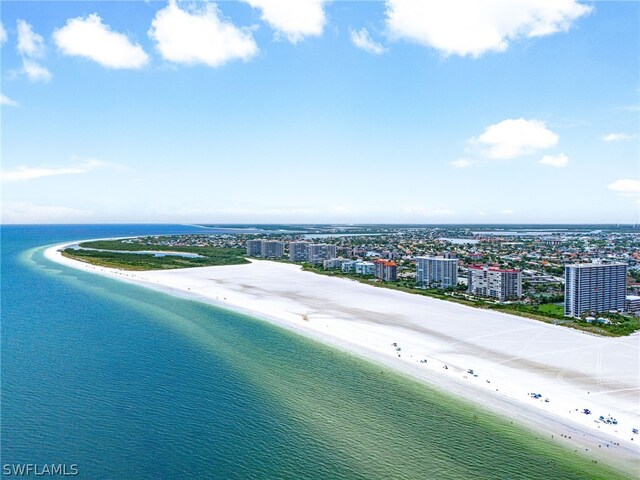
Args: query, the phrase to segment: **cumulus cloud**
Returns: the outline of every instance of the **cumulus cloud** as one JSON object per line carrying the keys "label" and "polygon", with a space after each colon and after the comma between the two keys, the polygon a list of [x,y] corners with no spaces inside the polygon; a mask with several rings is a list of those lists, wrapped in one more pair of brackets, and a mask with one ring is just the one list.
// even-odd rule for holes
{"label": "cumulus cloud", "polygon": [[17,33],[18,39],[16,48],[21,55],[38,58],[43,56],[45,52],[45,44],[42,36],[34,32],[32,26],[23,20],[17,20]]}
{"label": "cumulus cloud", "polygon": [[465,168],[472,165],[477,162],[472,160],[464,158],[460,158],[451,162],[449,164],[455,168]]}
{"label": "cumulus cloud", "polygon": [[199,7],[195,5],[185,10],[181,9],[174,0],[171,0],[166,7],[158,11],[153,20],[148,34],[156,43],[156,47],[164,59],[175,63],[188,64],[203,64],[213,67],[220,66],[231,60],[237,59],[248,60],[258,52],[258,48],[250,31],[245,29],[240,29],[231,23],[220,18],[217,6],[210,4],[205,4]]}
{"label": "cumulus cloud", "polygon": [[544,155],[539,163],[550,166],[555,167],[566,167],[569,162],[569,158],[563,153],[555,155]]}
{"label": "cumulus cloud", "polygon": [[608,189],[618,192],[625,196],[634,196],[640,193],[640,180],[630,179],[620,179],[608,185]]}
{"label": "cumulus cloud", "polygon": [[140,45],[132,42],[125,34],[112,31],[110,26],[103,23],[101,17],[94,13],[85,18],[81,17],[68,19],[65,26],[54,31],[53,38],[57,46],[64,55],[84,57],[94,61],[107,68],[120,69],[136,69],[144,67],[149,61],[149,57]]}
{"label": "cumulus cloud", "polygon": [[514,210],[508,209],[504,209],[499,213],[506,215],[512,215],[514,212]]}
{"label": "cumulus cloud", "polygon": [[7,40],[7,33],[2,23],[0,23],[0,45],[4,44]]}
{"label": "cumulus cloud", "polygon": [[97,168],[113,165],[99,160],[91,159],[86,160],[76,161],[74,165],[67,167],[33,167],[21,166],[7,170],[0,171],[0,180],[5,183],[27,181],[39,178],[46,177],[64,175],[82,174],[87,173]]}
{"label": "cumulus cloud", "polygon": [[546,36],[559,32],[567,31],[578,18],[589,13],[593,7],[579,3],[575,0],[460,0],[435,1],[413,0],[386,0],[386,22],[391,38],[403,39],[436,49],[445,55],[453,55],[478,57],[489,51],[504,52],[511,43],[520,39]]}
{"label": "cumulus cloud", "polygon": [[378,55],[383,53],[387,51],[385,47],[379,43],[375,42],[371,37],[367,29],[363,28],[358,31],[352,30],[350,32],[350,37],[352,42],[355,46],[368,52],[374,54]]}
{"label": "cumulus cloud", "polygon": [[51,80],[52,76],[51,72],[45,67],[34,61],[29,59],[23,58],[23,72],[27,77],[30,81],[35,82],[47,82]]}
{"label": "cumulus cloud", "polygon": [[482,155],[496,159],[509,159],[514,158],[554,146],[558,143],[558,135],[547,129],[543,121],[520,119],[508,119],[489,126],[485,130],[480,136],[471,138],[468,144],[481,149]]}
{"label": "cumulus cloud", "polygon": [[17,107],[18,103],[3,94],[0,94],[0,105]]}
{"label": "cumulus cloud", "polygon": [[609,134],[603,135],[602,138],[605,142],[616,142],[629,140],[635,137],[632,135],[627,134],[623,133],[611,133]]}
{"label": "cumulus cloud", "polygon": [[276,31],[278,35],[283,35],[292,43],[296,43],[307,36],[321,36],[326,22],[326,15],[324,9],[324,5],[328,0],[244,0],[252,7],[261,11],[261,19],[267,23]]}

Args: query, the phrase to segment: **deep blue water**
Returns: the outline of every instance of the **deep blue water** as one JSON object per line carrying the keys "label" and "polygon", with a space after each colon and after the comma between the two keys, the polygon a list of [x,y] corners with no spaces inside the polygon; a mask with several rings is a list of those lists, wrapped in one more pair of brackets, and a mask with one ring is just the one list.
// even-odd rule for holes
{"label": "deep blue water", "polygon": [[60,242],[105,237],[171,233],[203,233],[203,229],[181,226],[113,225],[105,226],[2,226],[1,278],[1,388],[1,463],[77,464],[81,479],[247,478],[457,478],[613,478],[613,473],[590,465],[530,433],[404,377],[251,318],[53,264],[42,257],[41,246]]}

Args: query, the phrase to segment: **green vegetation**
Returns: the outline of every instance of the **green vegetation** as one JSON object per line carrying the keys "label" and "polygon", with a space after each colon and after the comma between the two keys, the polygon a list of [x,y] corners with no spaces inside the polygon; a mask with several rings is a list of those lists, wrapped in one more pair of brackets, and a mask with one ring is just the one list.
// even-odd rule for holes
{"label": "green vegetation", "polygon": [[545,314],[550,315],[560,316],[560,317],[564,316],[564,306],[553,303],[548,303],[546,304],[542,304],[537,306],[538,311]]}
{"label": "green vegetation", "polygon": [[[152,270],[186,268],[207,266],[232,265],[248,263],[243,250],[235,248],[162,245],[154,244],[132,243],[121,240],[104,240],[106,241],[85,242],[80,244],[81,248],[94,249],[92,250],[79,250],[68,248],[63,251],[63,256],[95,265],[126,270]],[[200,257],[185,257],[174,255],[156,256],[152,253],[147,254],[139,253],[128,253],[148,251],[196,254]]]}

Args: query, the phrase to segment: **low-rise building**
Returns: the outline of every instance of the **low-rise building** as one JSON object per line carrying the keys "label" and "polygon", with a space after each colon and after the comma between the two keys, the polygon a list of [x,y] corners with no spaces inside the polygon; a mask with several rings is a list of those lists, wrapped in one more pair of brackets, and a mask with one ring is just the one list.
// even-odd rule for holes
{"label": "low-rise building", "polygon": [[375,273],[375,264],[372,262],[364,261],[360,261],[362,262],[356,262],[355,269],[355,273],[359,275],[374,275]]}
{"label": "low-rise building", "polygon": [[625,311],[626,311],[635,315],[640,315],[640,296],[634,295],[627,295],[626,298],[626,302]]}
{"label": "low-rise building", "polygon": [[341,268],[342,264],[348,262],[352,261],[351,260],[347,260],[340,258],[333,258],[335,259],[330,259],[322,261],[323,265],[323,269],[334,269]]}
{"label": "low-rise building", "polygon": [[343,273],[355,273],[356,271],[356,265],[363,262],[361,261],[363,260],[350,260],[343,262],[341,265],[341,269]]}

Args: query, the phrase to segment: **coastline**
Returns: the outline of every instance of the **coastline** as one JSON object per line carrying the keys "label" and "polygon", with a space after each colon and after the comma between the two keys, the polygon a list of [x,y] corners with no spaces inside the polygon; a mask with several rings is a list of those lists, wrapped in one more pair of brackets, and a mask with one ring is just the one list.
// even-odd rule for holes
{"label": "coastline", "polygon": [[[262,319],[397,371],[457,396],[526,426],[557,443],[582,453],[590,460],[604,461],[626,472],[637,472],[640,455],[640,435],[631,440],[631,428],[638,428],[640,421],[637,403],[640,386],[637,362],[640,357],[640,335],[614,338],[600,337],[499,312],[480,312],[476,309],[439,300],[370,286],[344,279],[330,278],[303,271],[298,266],[265,261],[242,265],[194,268],[166,271],[125,271],[95,266],[63,257],[58,249],[76,242],[46,248],[45,257],[63,265],[161,291],[173,295],[204,302]],[[619,425],[594,424],[599,415],[616,417]],[[527,395],[531,392],[542,392],[543,398],[536,401]],[[584,415],[581,408],[591,408],[593,415]],[[466,372],[473,368],[477,378]]]}

